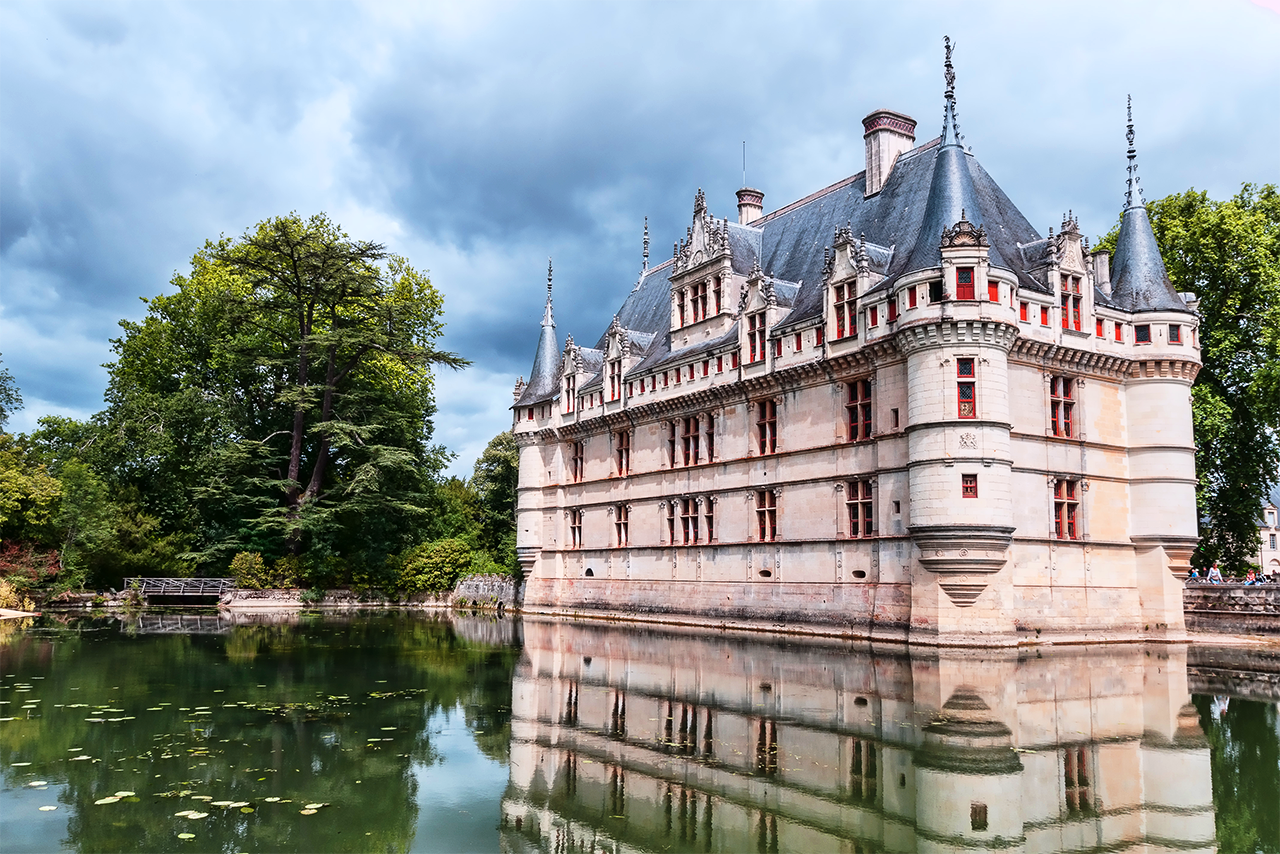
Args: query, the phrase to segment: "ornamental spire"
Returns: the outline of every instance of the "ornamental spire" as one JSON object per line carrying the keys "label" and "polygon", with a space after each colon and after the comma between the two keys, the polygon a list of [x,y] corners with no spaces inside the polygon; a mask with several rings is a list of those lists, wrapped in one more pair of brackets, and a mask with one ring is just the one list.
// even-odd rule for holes
{"label": "ornamental spire", "polygon": [[956,77],[952,59],[953,44],[948,36],[944,36],[945,53],[944,78],[946,82],[944,112],[944,121],[940,145],[960,145],[964,137],[960,136],[955,94],[955,81]]}
{"label": "ornamental spire", "polygon": [[547,297],[542,326],[554,328],[554,322],[552,314],[552,299],[553,271],[551,258],[548,259],[547,283]]}
{"label": "ornamental spire", "polygon": [[646,215],[644,221],[643,254],[642,273],[648,270],[649,262],[650,237],[649,232],[648,219]]}
{"label": "ornamental spire", "polygon": [[[1130,94],[1127,98],[1127,116],[1128,120],[1126,134],[1126,138],[1128,146],[1127,156],[1128,160],[1128,175],[1125,202],[1125,208],[1127,209],[1136,205],[1145,207],[1145,201],[1137,172],[1134,126],[1132,116],[1132,99]],[[1137,200],[1135,201],[1135,190]]]}

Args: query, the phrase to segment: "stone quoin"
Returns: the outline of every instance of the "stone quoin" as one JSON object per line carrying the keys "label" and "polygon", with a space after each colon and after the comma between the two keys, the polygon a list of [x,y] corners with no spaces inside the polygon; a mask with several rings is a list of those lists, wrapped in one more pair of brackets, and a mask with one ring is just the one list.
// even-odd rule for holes
{"label": "stone quoin", "polygon": [[647,221],[641,273],[604,334],[590,347],[556,338],[549,266],[546,305],[532,373],[515,385],[514,430],[520,449],[517,531],[524,608],[715,624],[725,622],[942,645],[1012,645],[1020,642],[1185,637],[1181,592],[1197,534],[1190,388],[1200,365],[1194,297],[1173,290],[1157,248],[1138,181],[1132,119],[1127,127],[1129,179],[1115,254],[1091,250],[1071,213],[1042,237],[966,148],[959,133],[949,41],[942,135],[917,146],[913,118],[881,109],[864,119],[865,170],[769,213],[760,189],[739,190],[737,221],[713,216],[702,190],[695,195],[692,223],[667,262],[650,267]]}

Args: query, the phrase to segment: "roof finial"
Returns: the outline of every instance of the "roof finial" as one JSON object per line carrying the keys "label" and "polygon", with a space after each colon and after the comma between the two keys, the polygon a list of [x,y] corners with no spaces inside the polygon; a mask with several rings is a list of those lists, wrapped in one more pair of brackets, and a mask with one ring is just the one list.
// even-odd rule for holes
{"label": "roof finial", "polygon": [[1135,139],[1134,127],[1132,117],[1132,99],[1130,94],[1127,98],[1127,125],[1126,138],[1128,146],[1127,157],[1129,162],[1127,168],[1128,174],[1125,207],[1127,208],[1135,206],[1134,191],[1137,191],[1137,205],[1145,207],[1145,201],[1140,184],[1140,179],[1137,174]]}
{"label": "roof finial", "polygon": [[554,322],[552,312],[552,262],[550,256],[548,260],[547,283],[547,298],[542,325],[554,327]]}
{"label": "roof finial", "polygon": [[648,218],[645,215],[644,222],[643,253],[643,259],[642,272],[647,271],[649,264],[650,234],[649,236]]}
{"label": "roof finial", "polygon": [[946,82],[943,130],[941,136],[941,145],[955,144],[959,145],[963,138],[960,134],[955,97],[955,74],[952,58],[953,44],[948,36],[944,36],[945,53],[944,76]]}

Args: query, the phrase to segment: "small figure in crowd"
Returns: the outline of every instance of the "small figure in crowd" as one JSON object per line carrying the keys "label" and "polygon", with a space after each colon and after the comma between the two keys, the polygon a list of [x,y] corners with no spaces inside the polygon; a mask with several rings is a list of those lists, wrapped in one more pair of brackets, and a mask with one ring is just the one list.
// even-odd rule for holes
{"label": "small figure in crowd", "polygon": [[1207,581],[1211,583],[1220,584],[1224,582],[1217,562],[1215,562],[1210,569],[1207,576]]}
{"label": "small figure in crowd", "polygon": [[1258,583],[1254,569],[1249,569],[1246,574],[1245,583],[1247,585],[1254,585]]}
{"label": "small figure in crowd", "polygon": [[1197,568],[1193,566],[1189,574],[1188,578],[1188,582],[1197,581],[1197,582],[1201,580],[1201,576],[1200,576]]}

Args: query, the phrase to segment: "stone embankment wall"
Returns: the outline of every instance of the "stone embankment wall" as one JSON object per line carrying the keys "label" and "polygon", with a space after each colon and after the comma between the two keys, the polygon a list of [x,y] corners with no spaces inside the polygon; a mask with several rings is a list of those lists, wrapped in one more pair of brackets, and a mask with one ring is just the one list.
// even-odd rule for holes
{"label": "stone embankment wall", "polygon": [[516,588],[514,580],[505,575],[465,576],[451,593],[422,593],[395,600],[375,595],[360,596],[352,590],[341,589],[325,591],[323,599],[317,603],[304,601],[302,589],[283,589],[261,590],[235,589],[224,595],[218,603],[219,607],[233,609],[285,609],[316,608],[341,610],[380,607],[443,609],[459,607],[510,609],[516,606]]}
{"label": "stone embankment wall", "polygon": [[1191,583],[1186,585],[1183,596],[1187,629],[1196,630],[1250,633],[1280,633],[1280,585],[1273,584],[1260,585]]}

